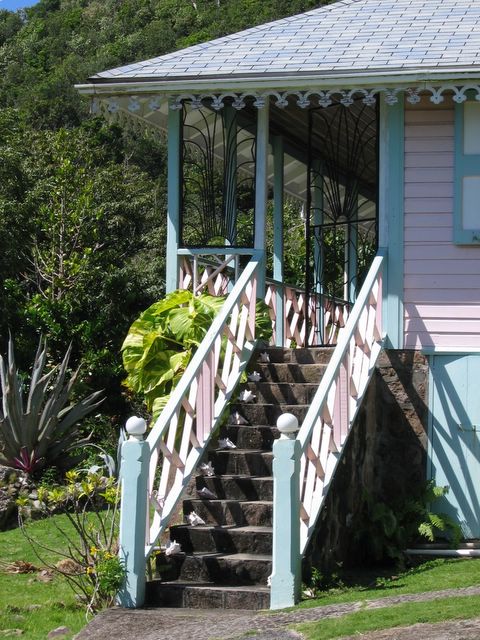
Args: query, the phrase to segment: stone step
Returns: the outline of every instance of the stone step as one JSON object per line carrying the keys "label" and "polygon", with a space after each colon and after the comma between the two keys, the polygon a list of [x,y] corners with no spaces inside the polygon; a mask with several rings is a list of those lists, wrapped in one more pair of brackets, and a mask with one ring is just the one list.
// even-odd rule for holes
{"label": "stone step", "polygon": [[[223,475],[209,477],[197,476],[195,480],[195,485],[198,490],[205,487],[211,491],[220,499],[225,499],[253,501],[257,500],[270,501],[273,499],[273,478],[247,475]],[[192,495],[191,498],[196,498],[196,495]]]}
{"label": "stone step", "polygon": [[264,404],[256,402],[252,403],[238,403],[231,406],[232,413],[237,411],[252,425],[275,425],[277,419],[282,413],[289,412],[296,416],[301,424],[309,408],[309,405],[291,404],[273,405],[275,404]]}
{"label": "stone step", "polygon": [[272,473],[272,453],[261,450],[245,449],[240,449],[226,449],[211,451],[208,456],[214,468],[217,475],[239,475],[270,476]]}
{"label": "stone step", "polygon": [[245,449],[259,449],[271,451],[274,440],[279,437],[279,433],[276,427],[271,427],[264,425],[258,425],[254,426],[246,425],[227,425],[220,430],[219,438],[223,438],[228,437],[238,448]]}
{"label": "stone step", "polygon": [[324,364],[328,363],[333,352],[334,347],[297,348],[293,349],[277,347],[269,347],[265,349],[259,349],[252,360],[256,364],[262,353],[267,353],[271,363],[284,363],[313,364]]}
{"label": "stone step", "polygon": [[216,586],[211,583],[162,582],[158,580],[154,580],[147,583],[146,598],[146,606],[153,607],[165,607],[207,609],[213,608],[255,610],[268,609],[270,604],[270,591],[268,587],[258,585],[250,586]]}
{"label": "stone step", "polygon": [[[228,554],[213,552],[209,553],[193,553],[189,554],[181,553],[162,559],[162,563],[166,563],[171,568],[168,572],[169,579],[179,580],[185,582],[212,582],[217,585],[239,586],[244,585],[256,585],[267,586],[267,581],[272,569],[272,561],[270,555],[243,553]],[[161,564],[163,570],[165,565]],[[174,579],[169,577],[175,575]]]}
{"label": "stone step", "polygon": [[308,383],[264,382],[260,381],[256,383],[249,383],[242,386],[250,391],[256,396],[255,403],[266,404],[288,404],[297,405],[310,404],[318,388],[318,384]]}
{"label": "stone step", "polygon": [[300,365],[297,363],[261,363],[257,362],[249,367],[251,372],[256,371],[261,375],[261,380],[268,382],[291,383],[306,383],[319,384],[323,376],[326,369],[326,364],[314,364]]}
{"label": "stone step", "polygon": [[273,506],[271,501],[263,500],[258,501],[234,500],[206,500],[186,498],[183,502],[183,510],[186,517],[193,511],[204,520],[207,525],[211,525],[222,526],[226,525],[249,526],[261,526],[272,527],[272,518]]}
{"label": "stone step", "polygon": [[186,553],[199,552],[218,552],[231,554],[236,553],[245,553],[267,555],[272,555],[272,527],[248,526],[244,527],[234,526],[199,526],[177,525],[170,528],[170,538],[181,545],[181,550]]}

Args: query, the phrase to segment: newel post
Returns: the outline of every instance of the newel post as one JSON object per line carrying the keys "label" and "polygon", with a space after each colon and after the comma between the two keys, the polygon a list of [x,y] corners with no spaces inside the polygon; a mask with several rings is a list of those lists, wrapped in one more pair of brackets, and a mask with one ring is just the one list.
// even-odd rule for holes
{"label": "newel post", "polygon": [[271,590],[270,609],[278,609],[294,605],[299,600],[301,583],[300,528],[300,500],[299,481],[301,444],[295,437],[298,430],[298,419],[288,412],[280,416],[277,421],[277,426],[281,434],[280,438],[275,441],[273,447],[273,470],[274,484],[273,507],[273,571],[271,579]]}
{"label": "newel post", "polygon": [[146,431],[146,424],[144,419],[135,416],[127,419],[126,428],[129,438],[122,444],[121,453],[121,493],[119,551],[119,557],[123,561],[126,571],[125,582],[117,596],[118,605],[132,609],[144,605],[146,577],[146,561],[145,552],[147,517],[147,492],[149,457],[149,444],[142,439]]}

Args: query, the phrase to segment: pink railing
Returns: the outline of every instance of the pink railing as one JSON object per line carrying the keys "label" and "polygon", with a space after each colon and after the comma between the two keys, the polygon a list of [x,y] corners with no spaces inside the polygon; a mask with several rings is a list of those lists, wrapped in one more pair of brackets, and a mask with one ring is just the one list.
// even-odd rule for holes
{"label": "pink railing", "polygon": [[340,332],[337,345],[297,437],[301,447],[300,478],[300,553],[303,553],[311,535],[321,508],[326,489],[335,467],[341,450],[365,393],[382,345],[382,327],[381,320],[383,255],[379,254],[374,260],[357,300],[351,312],[346,325]]}
{"label": "pink railing", "polygon": [[[298,347],[323,345],[332,346],[336,344],[339,332],[345,325],[348,318],[349,306],[346,302],[316,295],[309,295],[307,304],[307,293],[302,289],[268,280],[265,301],[270,310],[270,316],[272,320],[273,331],[272,344],[278,344],[277,339],[278,324],[282,319],[278,317],[277,308],[277,292],[283,291],[283,305],[284,311],[283,324],[284,347]],[[323,307],[323,320],[317,311]],[[323,321],[323,326],[318,325]]]}
{"label": "pink railing", "polygon": [[[287,348],[322,345],[331,347],[337,343],[339,332],[345,325],[348,318],[349,302],[324,296],[312,296],[308,297],[303,289],[267,279],[265,302],[269,308],[273,331],[271,345],[278,345],[277,334],[280,322],[283,322],[283,346]],[[205,292],[216,296],[227,295],[229,287],[233,286],[235,274],[238,270],[238,256],[226,256],[223,262],[215,256],[211,258],[217,260],[217,265],[206,261],[198,256],[184,256],[179,272],[179,288],[191,290],[198,294]],[[283,291],[283,318],[279,317],[277,307],[277,294]],[[323,319],[318,312],[318,308],[323,308]],[[318,325],[323,321],[323,326]]]}
{"label": "pink railing", "polygon": [[[221,311],[213,323],[147,438],[150,450],[149,493],[153,516],[147,535],[146,549],[148,556],[159,536],[165,529],[181,497],[236,386],[254,348],[255,336],[256,285],[259,262],[255,255],[251,260],[233,287]],[[157,481],[157,465],[161,458],[161,471]],[[215,275],[210,282],[215,282]]]}
{"label": "pink railing", "polygon": [[227,295],[230,283],[233,283],[233,277],[232,262],[236,262],[236,258],[228,257],[222,261],[218,260],[218,264],[205,263],[196,256],[192,258],[184,256],[180,266],[179,283],[179,289],[191,289],[195,294],[204,293],[209,293],[210,295],[219,296]]}

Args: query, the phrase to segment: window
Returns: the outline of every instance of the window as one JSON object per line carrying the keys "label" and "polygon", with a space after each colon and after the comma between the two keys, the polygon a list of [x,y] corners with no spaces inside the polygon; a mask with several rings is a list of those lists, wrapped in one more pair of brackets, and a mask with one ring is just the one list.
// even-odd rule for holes
{"label": "window", "polygon": [[455,171],[454,194],[454,242],[458,244],[480,244],[480,102],[473,100],[469,100],[464,103],[456,105],[455,110]]}

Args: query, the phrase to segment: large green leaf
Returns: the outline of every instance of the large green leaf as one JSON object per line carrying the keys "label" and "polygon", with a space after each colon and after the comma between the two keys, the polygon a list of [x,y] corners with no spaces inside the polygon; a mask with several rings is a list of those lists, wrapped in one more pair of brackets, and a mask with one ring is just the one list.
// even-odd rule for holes
{"label": "large green leaf", "polygon": [[143,393],[148,407],[156,415],[161,397],[169,394],[178,382],[194,351],[203,339],[214,318],[224,303],[224,299],[204,294],[197,296],[186,290],[179,290],[169,294],[162,300],[150,306],[132,325],[122,345],[123,364],[127,373],[125,385],[134,391]]}

